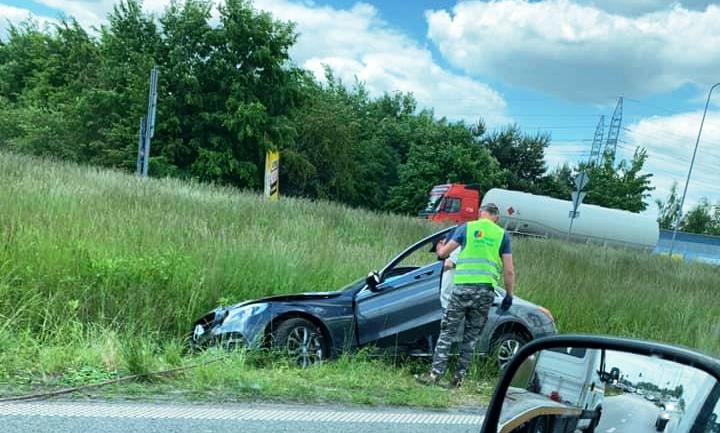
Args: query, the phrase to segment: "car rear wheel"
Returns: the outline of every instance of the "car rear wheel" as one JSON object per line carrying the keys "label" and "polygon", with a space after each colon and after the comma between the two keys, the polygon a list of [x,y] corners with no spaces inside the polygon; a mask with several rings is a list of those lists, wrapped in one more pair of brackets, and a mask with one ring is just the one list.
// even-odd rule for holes
{"label": "car rear wheel", "polygon": [[494,339],[492,343],[492,353],[494,354],[497,365],[502,371],[508,365],[513,356],[517,353],[520,348],[528,342],[528,338],[519,332],[512,330],[504,332]]}
{"label": "car rear wheel", "polygon": [[272,344],[273,348],[288,356],[294,363],[303,368],[315,364],[322,362],[327,356],[327,345],[321,330],[315,324],[304,318],[291,318],[280,323],[272,335]]}

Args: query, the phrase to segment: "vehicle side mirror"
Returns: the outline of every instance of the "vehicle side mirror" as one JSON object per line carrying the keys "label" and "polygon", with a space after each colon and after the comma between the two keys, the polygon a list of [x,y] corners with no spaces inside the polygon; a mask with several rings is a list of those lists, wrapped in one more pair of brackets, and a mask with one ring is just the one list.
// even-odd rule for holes
{"label": "vehicle side mirror", "polygon": [[[629,431],[644,431],[671,423],[669,428],[677,432],[702,431],[711,424],[710,415],[717,409],[720,398],[720,362],[706,356],[688,350],[650,342],[606,337],[565,335],[538,339],[521,348],[508,364],[497,386],[486,413],[482,433],[525,433],[538,432],[613,431],[622,425]],[[591,386],[597,381],[594,368],[603,358],[610,371],[599,374],[604,381],[618,380],[621,374],[628,388],[640,385],[662,395],[670,395],[685,402],[682,416],[659,419],[657,410],[648,409],[653,404],[642,396],[610,387]]]}
{"label": "vehicle side mirror", "polygon": [[378,287],[381,281],[380,277],[377,271],[373,271],[368,274],[368,275],[366,279],[366,283],[369,289],[374,292],[378,291]]}
{"label": "vehicle side mirror", "polygon": [[615,367],[611,369],[610,373],[609,373],[605,371],[600,372],[600,380],[606,383],[613,383],[618,380],[619,380],[620,374],[619,368]]}

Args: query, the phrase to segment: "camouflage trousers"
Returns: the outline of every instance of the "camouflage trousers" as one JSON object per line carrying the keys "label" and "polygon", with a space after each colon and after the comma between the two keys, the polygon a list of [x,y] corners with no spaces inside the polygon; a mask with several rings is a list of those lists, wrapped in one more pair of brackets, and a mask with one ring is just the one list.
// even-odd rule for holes
{"label": "camouflage trousers", "polygon": [[480,284],[476,285],[457,285],[452,293],[446,309],[443,314],[440,332],[434,354],[432,366],[432,372],[437,375],[442,375],[446,369],[452,343],[456,338],[460,326],[464,319],[464,328],[457,368],[455,376],[461,378],[465,375],[473,355],[476,344],[487,320],[488,313],[494,299],[494,291],[490,285]]}

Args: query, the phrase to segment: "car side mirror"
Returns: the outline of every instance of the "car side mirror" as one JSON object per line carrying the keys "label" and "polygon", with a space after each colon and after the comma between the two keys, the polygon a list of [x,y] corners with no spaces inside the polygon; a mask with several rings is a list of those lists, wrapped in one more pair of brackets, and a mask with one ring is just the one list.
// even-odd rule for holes
{"label": "car side mirror", "polygon": [[366,279],[366,283],[369,289],[374,292],[378,291],[378,287],[381,281],[380,277],[377,271],[373,271],[368,274],[368,275]]}
{"label": "car side mirror", "polygon": [[658,394],[668,395],[685,401],[682,417],[671,420],[673,432],[704,431],[712,424],[710,415],[717,411],[720,398],[720,361],[689,350],[656,343],[609,337],[564,335],[538,339],[521,348],[504,370],[485,415],[482,433],[528,433],[537,431],[571,433],[577,431],[613,431],[622,426],[629,431],[642,431],[654,425],[658,428],[657,411],[649,408],[653,404],[641,396],[612,387],[592,386],[596,381],[595,367],[602,359],[610,369],[600,375],[610,380],[618,380],[622,373],[623,382],[630,387],[642,386]]}

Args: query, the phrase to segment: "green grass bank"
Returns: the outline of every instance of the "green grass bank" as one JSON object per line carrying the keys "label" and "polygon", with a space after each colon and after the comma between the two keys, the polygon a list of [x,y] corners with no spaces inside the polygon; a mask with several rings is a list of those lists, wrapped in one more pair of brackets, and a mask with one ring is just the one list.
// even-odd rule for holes
{"label": "green grass bank", "polygon": [[[335,289],[379,267],[407,245],[436,228],[418,219],[351,209],[331,203],[286,198],[270,204],[254,194],[174,179],[141,180],[126,174],[0,152],[0,394],[5,395],[31,389],[90,382],[126,374],[196,362],[181,355],[180,339],[197,316],[218,305],[271,294]],[[550,308],[562,332],[582,332],[637,337],[685,345],[720,355],[720,271],[712,266],[682,263],[637,252],[551,241],[518,239],[513,242],[519,296]],[[297,400],[327,400],[358,403],[440,406],[482,402],[493,385],[478,378],[465,390],[437,394],[415,387],[410,374],[423,366],[371,360],[359,355],[302,372],[281,363],[266,364],[238,354],[218,367],[209,367],[146,386],[159,391],[179,387],[188,396],[226,395],[230,398],[271,398]]]}

